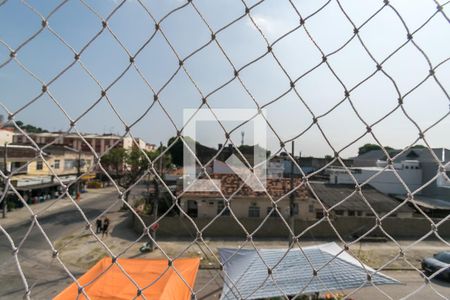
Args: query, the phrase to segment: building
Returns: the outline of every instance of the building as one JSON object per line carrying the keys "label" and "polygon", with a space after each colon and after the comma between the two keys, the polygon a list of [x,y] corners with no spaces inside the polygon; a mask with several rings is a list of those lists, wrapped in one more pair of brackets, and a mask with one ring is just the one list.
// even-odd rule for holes
{"label": "building", "polygon": [[374,217],[374,210],[379,217],[381,217],[391,212],[390,216],[393,217],[402,217],[401,218],[412,217],[415,211],[407,205],[404,205],[397,209],[396,208],[400,203],[400,201],[394,198],[384,194],[369,186],[362,187],[361,194],[355,192],[355,186],[347,184],[331,184],[323,182],[311,182],[310,184],[314,192],[327,208],[332,208],[332,213],[334,217]]}
{"label": "building", "polygon": [[[407,193],[406,189],[393,170],[393,168],[411,192],[418,190],[418,192],[414,197],[414,201],[430,213],[434,210],[440,210],[444,216],[446,212],[450,212],[450,184],[447,180],[439,171],[439,161],[442,165],[446,165],[450,160],[450,150],[442,148],[436,148],[432,149],[424,148],[412,148],[401,154],[398,153],[391,167],[386,168],[388,162],[385,156],[380,157],[379,150],[373,150],[373,155],[366,155],[364,160],[354,159],[360,164],[363,160],[367,166],[356,167],[348,168],[352,175],[358,183],[368,182],[370,186],[383,193],[397,196],[401,199],[404,199]],[[336,184],[355,184],[348,171],[343,168],[328,168],[328,172],[330,176],[329,183]],[[447,166],[445,172],[448,178],[450,175],[450,167]]]}
{"label": "building", "polygon": [[[264,218],[268,215],[275,217],[279,216],[276,212],[272,211],[273,207],[272,202],[265,192],[256,192],[244,184],[240,189],[243,182],[236,174],[212,174],[212,179],[220,182],[221,190],[222,194],[226,197],[231,197],[231,202],[230,207],[237,218]],[[218,192],[192,192],[186,191],[180,199],[180,204],[184,211],[192,218],[213,218],[224,210],[225,204],[224,200]],[[323,212],[322,208],[318,202],[310,196],[305,187],[303,186],[294,192],[294,218],[305,220],[312,220],[316,219],[318,211]],[[290,217],[290,196],[286,194],[291,190],[289,179],[272,179],[268,178],[266,189],[274,201],[278,200],[277,205],[278,210],[284,218]],[[221,216],[230,216],[230,210],[225,210]],[[300,180],[296,179],[294,183],[294,187],[300,185]]]}
{"label": "building", "polygon": [[[58,145],[67,146],[84,152],[91,151],[90,147],[95,150],[96,153],[103,154],[108,149],[114,147],[121,147],[125,149],[139,148],[145,150],[150,149],[154,149],[154,145],[146,143],[146,142],[139,138],[135,138],[135,142],[131,136],[122,136],[111,134],[105,134],[101,135],[95,134],[82,134],[83,139],[77,134],[72,133],[52,132],[48,132],[46,133],[27,133],[30,138],[38,145],[45,145],[53,142],[54,145]],[[24,145],[31,145],[30,141],[26,136],[21,133],[15,133],[13,140],[13,144]]]}
{"label": "building", "polygon": [[[328,168],[329,178],[329,183],[336,184],[355,184],[354,177],[359,184],[367,181],[370,186],[383,193],[394,195],[403,195],[407,193],[407,190],[397,177],[397,173],[401,178],[402,180],[411,191],[418,189],[422,184],[422,170],[419,162],[415,160],[406,160],[393,164],[393,169],[388,168],[384,169],[385,164],[379,161],[379,165],[375,167],[353,167],[345,169],[345,168]],[[349,170],[352,176],[348,173],[347,169]]]}
{"label": "building", "polygon": [[[359,155],[358,156],[353,158],[353,167],[377,167],[377,161],[383,160],[386,156],[384,151],[380,149],[376,150],[372,150]],[[398,150],[392,150],[388,151],[388,153],[391,157],[401,151]]]}
{"label": "building", "polygon": [[[9,127],[2,127],[4,128],[0,128],[0,146],[4,146],[6,144],[11,144],[13,141],[14,129]],[[1,123],[0,125],[1,127]]]}
{"label": "building", "polygon": [[[254,192],[253,190],[244,184],[241,189],[242,181],[237,175],[231,174],[212,174],[211,179],[220,181],[221,191],[225,197],[231,197],[230,207],[237,218],[264,218],[268,215],[275,217],[279,216],[277,213],[272,211],[273,206],[272,202],[265,192]],[[186,191],[180,199],[180,204],[184,211],[192,218],[212,218],[224,210],[225,204],[224,200],[218,192],[192,192]],[[277,204],[278,210],[284,218],[288,218],[290,214],[290,196],[286,194],[291,190],[290,185],[290,180],[286,179],[272,179],[268,178],[266,188],[268,193]],[[294,218],[305,220],[312,220],[316,218],[316,210],[322,211],[322,208],[316,200],[310,197],[306,189],[303,186],[294,192]],[[230,210],[225,210],[221,216],[230,216]],[[300,185],[300,180],[294,181],[294,187]]]}
{"label": "building", "polygon": [[154,144],[149,143],[145,143],[145,147],[144,149],[149,152],[153,152],[153,151],[157,150],[157,146]]}
{"label": "building", "polygon": [[[14,145],[7,145],[7,147],[0,147],[0,167],[2,171],[8,173],[11,178],[11,182],[15,189],[22,195],[25,200],[31,203],[57,197],[62,192],[61,183],[67,185],[76,181],[78,176],[83,174],[87,174],[92,170],[94,159],[92,152],[76,152],[72,149],[61,146],[50,146],[45,148],[43,154],[45,161],[39,156],[37,151],[32,146]],[[12,192],[10,201],[13,200],[19,206],[22,204]],[[76,186],[72,185],[68,191],[73,194]],[[6,168],[4,162],[6,159]],[[83,178],[81,182],[83,185]]]}
{"label": "building", "polygon": [[[27,174],[28,170],[27,163],[32,160],[36,158],[36,153],[35,149],[30,146],[12,145],[8,144],[7,146],[0,147],[0,168],[2,172],[6,172],[8,173],[13,172],[17,174]],[[5,164],[5,159],[6,161],[6,167]]]}
{"label": "building", "polygon": [[[324,217],[324,207],[327,209],[332,208],[330,215],[332,218],[345,217],[374,217],[374,211],[379,217],[396,210],[389,216],[396,217],[412,217],[415,210],[406,205],[396,209],[400,201],[384,194],[371,187],[364,187],[362,191],[363,196],[355,191],[354,185],[343,184],[337,185],[320,182],[309,182],[311,189],[303,185],[294,193],[294,218],[304,220],[315,220]],[[237,218],[263,218],[272,213],[273,206],[269,197],[263,192],[254,192],[245,185],[238,193],[233,194],[243,182],[235,175],[216,175],[211,178],[221,185],[221,192],[227,197],[231,197],[230,207]],[[195,218],[213,218],[224,210],[225,202],[219,193],[213,192],[185,192],[181,198],[180,205],[189,216]],[[291,190],[289,179],[268,179],[266,189],[274,201],[282,199],[276,203],[279,211],[286,220],[290,215],[290,198],[287,193]],[[230,212],[226,209],[221,216],[229,216]],[[293,186],[300,186],[300,180],[296,179]],[[274,217],[278,216],[275,212]]]}
{"label": "building", "polygon": [[[292,160],[292,158],[288,157],[286,153],[281,153],[280,158],[283,162],[283,169],[284,167],[283,176],[287,178],[291,176],[292,171],[295,177],[302,177],[303,174],[307,175],[323,168],[332,161],[332,157],[323,158],[311,157],[295,156],[296,165]],[[354,160],[350,159],[342,159],[342,160],[346,166],[351,166]],[[331,166],[341,166],[340,161],[334,161]],[[322,171],[318,173],[323,173]]]}

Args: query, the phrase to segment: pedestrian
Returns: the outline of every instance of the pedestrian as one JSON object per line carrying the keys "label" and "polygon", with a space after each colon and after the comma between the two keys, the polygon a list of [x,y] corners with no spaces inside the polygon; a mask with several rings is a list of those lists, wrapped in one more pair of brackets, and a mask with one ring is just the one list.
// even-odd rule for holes
{"label": "pedestrian", "polygon": [[96,234],[100,234],[98,233],[102,232],[103,228],[102,228],[103,226],[102,221],[99,217],[96,221]]}
{"label": "pedestrian", "polygon": [[106,234],[106,237],[108,233],[108,229],[110,221],[106,216],[103,221],[102,230],[102,239]]}

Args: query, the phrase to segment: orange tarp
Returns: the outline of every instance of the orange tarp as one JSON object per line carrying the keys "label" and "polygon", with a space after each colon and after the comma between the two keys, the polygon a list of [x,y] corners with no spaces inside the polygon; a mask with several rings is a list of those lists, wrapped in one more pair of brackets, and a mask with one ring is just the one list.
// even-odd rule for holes
{"label": "orange tarp", "polygon": [[[184,299],[188,300],[191,296],[190,288],[193,289],[200,261],[200,258],[184,258],[176,259],[172,264],[180,275],[184,278],[185,283],[180,277],[173,268],[168,266],[168,260],[130,259],[120,259],[119,257],[118,262],[133,280],[137,283],[146,299],[182,300]],[[101,260],[82,276],[78,280],[79,284],[84,287],[84,289],[89,298],[93,300],[111,300],[132,299],[137,296],[137,288],[130,280],[120,269],[116,264],[112,264],[111,257],[106,257]],[[54,300],[77,299],[84,300],[87,298],[82,294],[78,295],[78,286],[73,282],[72,284],[55,297]]]}

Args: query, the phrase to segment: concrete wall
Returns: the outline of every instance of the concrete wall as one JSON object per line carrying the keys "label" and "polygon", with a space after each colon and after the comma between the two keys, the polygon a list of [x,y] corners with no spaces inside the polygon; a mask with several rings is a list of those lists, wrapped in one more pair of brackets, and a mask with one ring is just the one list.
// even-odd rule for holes
{"label": "concrete wall", "polygon": [[11,131],[3,129],[0,129],[0,145],[2,146],[6,143],[11,144],[13,141],[13,137],[14,133]]}
{"label": "concrete wall", "polygon": [[[426,219],[420,218],[388,218],[383,221],[382,226],[385,231],[395,239],[417,239],[423,236],[431,230],[431,225]],[[190,220],[184,217],[167,217],[162,219],[156,236],[168,238],[194,238],[197,232]],[[366,232],[376,224],[375,219],[366,217],[341,217],[331,221],[344,240],[348,241],[352,240],[351,236],[362,232]],[[246,233],[232,217],[220,217],[203,231],[203,237],[236,237],[246,239]],[[268,218],[264,225],[258,231],[255,236],[257,238],[288,238],[288,232],[286,227],[279,218]],[[304,239],[337,239],[336,235],[329,224],[327,222],[323,222],[307,232],[303,236]],[[241,218],[239,220],[245,227],[250,232],[256,229],[261,223],[263,219]],[[295,232],[298,234],[316,222],[313,221],[295,221]],[[450,236],[450,220],[441,225],[438,229],[440,236],[448,239]],[[208,218],[201,218],[194,220],[199,229],[205,228],[212,219]],[[135,231],[142,234],[142,225],[136,217],[133,222]],[[149,216],[141,216],[147,226],[152,223],[152,218]],[[372,232],[370,236],[382,236],[382,233],[378,228]]]}
{"label": "concrete wall", "polygon": [[[268,209],[272,209],[272,203],[268,198],[264,197],[244,198],[237,197],[232,200],[230,205],[237,218],[247,218],[249,213],[249,206],[256,206],[260,208],[260,217],[263,218],[268,214]],[[197,201],[198,218],[214,218],[218,213],[218,202],[223,202],[223,199],[219,198],[190,198],[186,197],[181,199],[180,204],[184,211],[188,212],[187,203],[189,201]],[[322,208],[318,202],[319,201],[309,197],[301,200],[297,197],[294,202],[299,206],[299,214],[296,215],[296,218],[300,218],[304,220],[314,220],[316,216],[316,210],[322,211]],[[287,197],[278,202],[277,204],[279,212],[286,218],[289,216],[290,212],[289,198]]]}
{"label": "concrete wall", "polygon": [[[434,181],[423,189],[423,190],[420,194],[424,196],[438,198],[438,199],[450,201],[450,189],[448,188],[440,187],[437,185],[437,181]],[[437,174],[438,168],[437,163],[431,162],[422,163],[423,169],[423,182],[425,183],[432,179]]]}

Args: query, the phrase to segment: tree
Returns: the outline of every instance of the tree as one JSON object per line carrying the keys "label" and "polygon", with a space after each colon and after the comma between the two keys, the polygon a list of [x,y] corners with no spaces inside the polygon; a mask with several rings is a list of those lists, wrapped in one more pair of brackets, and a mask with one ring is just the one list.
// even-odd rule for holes
{"label": "tree", "polygon": [[[157,157],[164,151],[164,147],[160,147],[155,151],[149,152],[134,148],[132,150],[128,150],[121,148],[113,148],[101,157],[101,163],[107,171],[111,172],[111,176],[119,186],[126,190],[142,177],[149,168],[150,164],[149,159],[154,163],[155,168],[159,173],[159,159],[163,159],[161,167],[164,169],[168,168],[171,164],[171,159],[170,155],[166,154],[162,157]],[[124,196],[125,201],[128,202],[129,192],[128,190]]]}
{"label": "tree", "polygon": [[48,132],[47,130],[43,129],[40,127],[36,127],[32,125],[28,124],[25,124],[21,121],[16,121],[17,126],[23,130],[28,133],[43,133]]}
{"label": "tree", "polygon": [[422,149],[426,148],[426,146],[419,144],[413,146],[410,148],[415,149]]}
{"label": "tree", "polygon": [[[188,136],[184,136],[183,139],[188,144],[195,144],[195,154],[199,161],[203,164],[205,164],[210,161],[213,157],[217,155],[219,149],[212,148],[204,145],[194,140]],[[178,139],[171,147],[169,150],[173,164],[177,166],[183,166],[183,161],[184,156],[183,152],[186,147],[181,139]],[[247,157],[253,157],[256,148],[259,153],[265,153],[266,157],[270,157],[270,151],[265,149],[258,145],[241,145],[237,147],[242,154]],[[217,157],[216,159],[224,161],[236,151],[235,147],[229,148],[225,146],[223,150]],[[176,137],[171,137],[168,142],[168,145],[170,145],[175,141]]]}
{"label": "tree", "polygon": [[[359,147],[358,151],[358,155],[361,155],[370,151],[375,150],[379,150],[382,148],[378,145],[376,144],[372,144],[368,143],[364,145],[360,147]],[[389,152],[395,150],[391,147],[387,146],[383,147]]]}
{"label": "tree", "polygon": [[[142,150],[134,148],[132,150],[128,150],[121,148],[113,148],[101,157],[101,163],[104,168],[112,173],[112,177],[118,185],[126,190],[135,183],[138,179],[144,175],[149,166],[149,163]],[[127,191],[124,196],[125,201],[128,203],[129,191]]]}
{"label": "tree", "polygon": [[[210,159],[217,153],[216,149],[208,147],[194,140],[188,136],[184,136],[183,139],[187,144],[191,144],[195,143],[195,153],[197,157],[202,163],[206,163]],[[186,147],[182,140],[178,139],[171,147],[168,152],[169,152],[173,163],[177,166],[183,166],[184,156],[183,152],[185,147]],[[168,146],[172,144],[175,141],[176,137],[171,137],[168,142]]]}
{"label": "tree", "polygon": [[[175,142],[175,143],[169,150],[170,156],[171,154],[173,164],[175,164],[177,166],[182,166],[183,164],[183,147],[184,147],[183,143],[180,139]],[[176,137],[171,137],[168,142],[168,146],[172,144],[175,141]]]}

